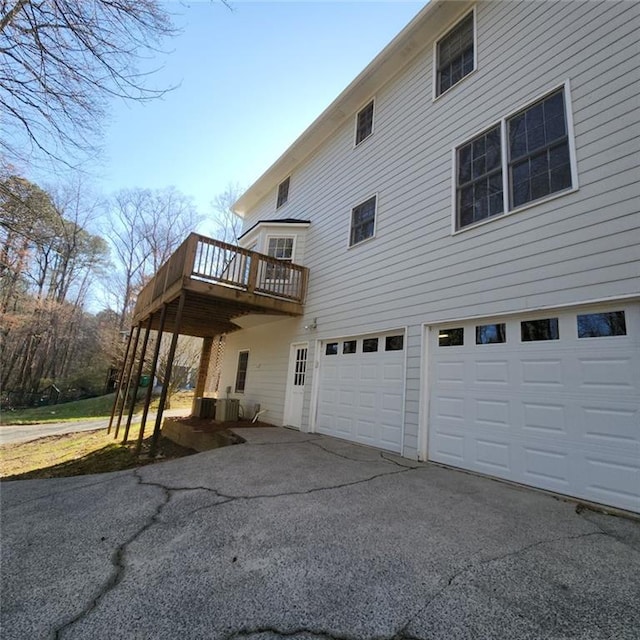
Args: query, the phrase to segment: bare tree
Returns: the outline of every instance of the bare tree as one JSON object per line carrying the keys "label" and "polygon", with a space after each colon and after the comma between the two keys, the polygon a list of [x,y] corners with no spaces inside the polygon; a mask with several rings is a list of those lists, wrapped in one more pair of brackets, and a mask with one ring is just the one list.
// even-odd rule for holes
{"label": "bare tree", "polygon": [[133,189],[120,191],[113,196],[108,211],[108,228],[104,231],[111,244],[116,271],[109,279],[110,288],[117,301],[120,317],[120,330],[124,329],[139,290],[168,258],[185,238],[197,226],[201,219],[190,198],[171,187],[163,190]]}
{"label": "bare tree", "polygon": [[165,92],[147,87],[149,73],[136,70],[142,58],[158,51],[162,39],[175,33],[168,15],[158,0],[0,0],[0,149],[10,157],[19,157],[27,141],[33,150],[58,158],[65,152],[89,149],[99,128],[107,100],[116,97],[143,101],[159,97]]}
{"label": "bare tree", "polygon": [[243,221],[232,209],[233,204],[237,201],[244,190],[236,183],[229,183],[225,191],[214,198],[210,205],[212,209],[213,234],[216,239],[232,244],[237,244],[242,228]]}

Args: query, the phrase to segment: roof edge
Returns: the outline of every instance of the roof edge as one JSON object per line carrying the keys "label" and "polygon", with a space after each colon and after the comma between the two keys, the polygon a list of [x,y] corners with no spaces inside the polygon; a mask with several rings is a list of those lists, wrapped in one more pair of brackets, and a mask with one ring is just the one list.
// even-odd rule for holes
{"label": "roof edge", "polygon": [[[362,102],[375,93],[376,89],[383,85],[431,43],[425,39],[421,42],[417,36],[430,29],[426,24],[427,18],[431,17],[445,5],[458,3],[448,3],[448,0],[430,0],[414,17],[365,68],[257,180],[248,189],[232,206],[232,210],[242,217],[264,197],[268,194],[272,187],[288,176],[297,165],[305,159],[341,125],[345,120],[351,116]],[[466,7],[469,3],[459,3]]]}

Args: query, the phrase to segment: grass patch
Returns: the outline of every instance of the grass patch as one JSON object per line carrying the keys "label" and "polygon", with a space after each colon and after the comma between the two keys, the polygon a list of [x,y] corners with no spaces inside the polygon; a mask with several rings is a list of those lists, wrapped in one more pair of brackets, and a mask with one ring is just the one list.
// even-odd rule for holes
{"label": "grass patch", "polygon": [[[195,453],[195,451],[180,446],[163,437],[159,440],[158,455],[155,460],[149,459],[148,454],[151,437],[144,438],[140,460],[135,457],[134,451],[139,432],[139,425],[133,425],[130,431],[130,442],[125,445],[113,439],[113,431],[109,436],[104,428],[98,431],[49,436],[30,442],[10,444],[0,446],[0,478],[8,480],[63,477],[108,472],[129,469],[153,462],[175,458]],[[145,433],[151,433],[148,425]]]}
{"label": "grass patch", "polygon": [[[3,410],[0,416],[0,425],[20,425],[83,420],[89,418],[110,416],[115,398],[115,393],[67,403],[10,411]],[[171,408],[190,408],[193,397],[193,392],[180,392],[171,397]],[[150,410],[155,411],[159,400],[155,397],[150,406]],[[142,411],[141,401],[136,408],[136,414]]]}

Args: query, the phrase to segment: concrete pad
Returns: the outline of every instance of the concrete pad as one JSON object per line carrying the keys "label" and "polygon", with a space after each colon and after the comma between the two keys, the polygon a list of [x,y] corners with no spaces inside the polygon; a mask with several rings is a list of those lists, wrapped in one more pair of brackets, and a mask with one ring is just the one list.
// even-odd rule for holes
{"label": "concrete pad", "polygon": [[168,639],[295,638],[299,640],[417,638],[433,640],[524,638],[631,638],[640,626],[640,554],[635,544],[640,538],[640,523],[577,510],[574,504],[539,493],[431,465],[389,459],[372,449],[277,429],[271,442],[261,429],[259,440],[115,475],[89,485],[86,478],[2,483],[2,490],[12,506],[3,510],[3,638],[139,638]]}

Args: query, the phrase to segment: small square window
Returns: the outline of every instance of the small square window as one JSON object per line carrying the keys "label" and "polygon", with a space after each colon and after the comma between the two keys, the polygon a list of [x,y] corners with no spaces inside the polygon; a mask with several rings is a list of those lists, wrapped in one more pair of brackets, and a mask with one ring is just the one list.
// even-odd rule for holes
{"label": "small square window", "polygon": [[396,351],[403,350],[403,343],[404,335],[396,335],[394,336],[387,336],[385,339],[385,351]]}
{"label": "small square window", "polygon": [[522,342],[535,341],[559,340],[558,318],[555,318],[527,321],[521,322],[521,338]]}
{"label": "small square window", "polygon": [[357,340],[351,340],[343,342],[343,354],[351,354],[356,353]]}
{"label": "small square window", "polygon": [[436,95],[440,95],[457,83],[474,70],[475,66],[474,37],[474,13],[472,12],[466,16],[443,37],[437,44],[437,72]]}
{"label": "small square window", "polygon": [[327,355],[336,355],[338,352],[338,344],[339,343],[336,342],[332,343],[328,343],[326,344],[325,353]]}
{"label": "small square window", "polygon": [[493,324],[476,326],[476,344],[489,344],[502,343],[506,342],[506,326],[503,322],[498,324]]}
{"label": "small square window", "polygon": [[626,324],[624,311],[615,311],[617,312],[597,313],[578,315],[577,318],[578,338],[608,337],[626,335]]}
{"label": "small square window", "polygon": [[438,342],[439,346],[462,346],[464,343],[464,328],[448,328],[446,329],[440,329],[438,337]]}
{"label": "small square window", "polygon": [[378,352],[378,338],[363,339],[363,352],[367,353]]}
{"label": "small square window", "polygon": [[373,131],[374,103],[373,100],[359,112],[358,111],[356,123],[356,137],[355,144],[357,145],[371,135]]}
{"label": "small square window", "polygon": [[290,177],[288,177],[278,186],[277,203],[276,208],[278,208],[285,204],[288,200],[289,187],[290,181]]}
{"label": "small square window", "polygon": [[350,239],[350,246],[357,244],[373,236],[375,229],[376,203],[378,197],[374,196],[352,209]]}
{"label": "small square window", "polygon": [[248,364],[249,351],[241,351],[238,355],[237,373],[236,377],[235,386],[235,393],[244,393],[245,389]]}

